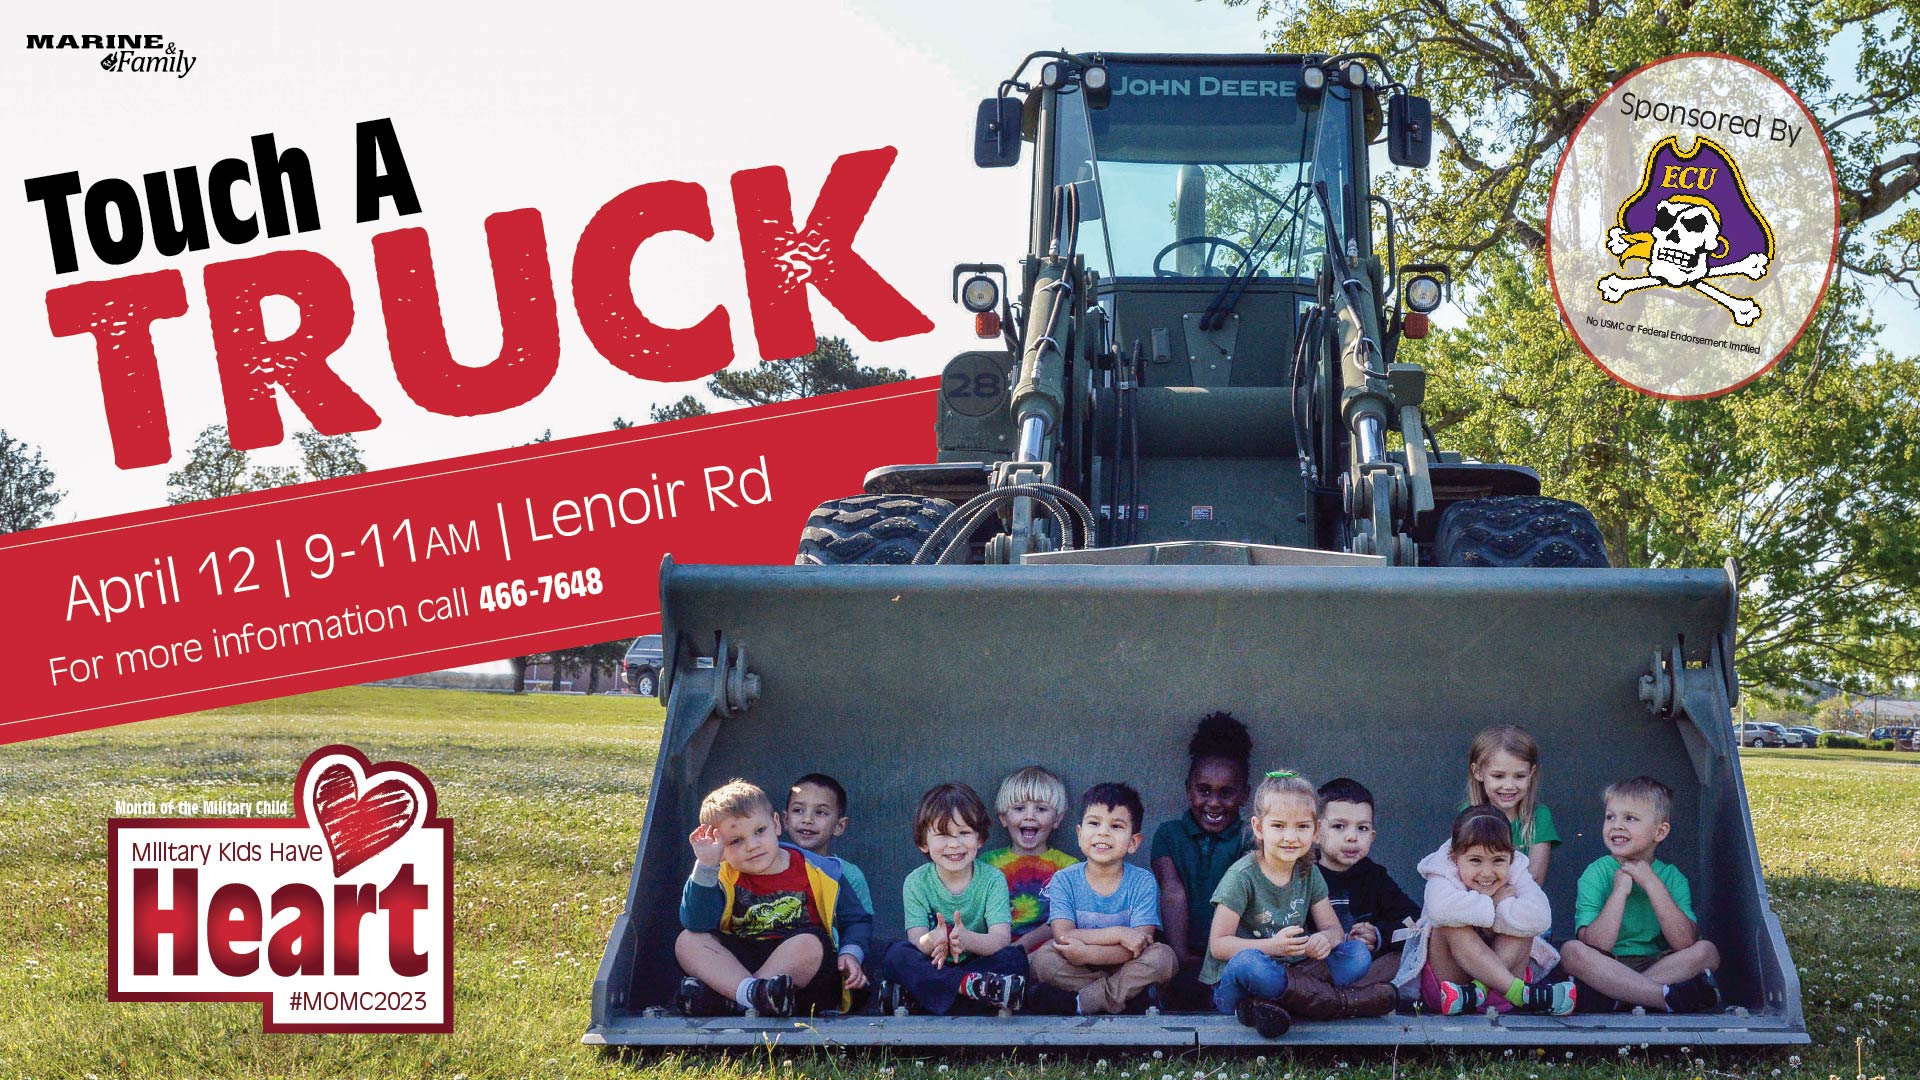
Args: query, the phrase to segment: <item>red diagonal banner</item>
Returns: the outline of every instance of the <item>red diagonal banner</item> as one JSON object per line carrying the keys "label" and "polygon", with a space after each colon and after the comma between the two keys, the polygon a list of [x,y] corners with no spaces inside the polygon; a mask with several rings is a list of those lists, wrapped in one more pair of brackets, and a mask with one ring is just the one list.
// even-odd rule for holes
{"label": "red diagonal banner", "polygon": [[922,380],[43,529],[0,537],[0,585],[8,595],[0,631],[0,741],[10,742],[635,635],[658,628],[657,577],[662,555],[708,563],[790,563],[807,514],[824,499],[858,493],[865,473],[877,465],[932,460],[932,399],[938,380]]}

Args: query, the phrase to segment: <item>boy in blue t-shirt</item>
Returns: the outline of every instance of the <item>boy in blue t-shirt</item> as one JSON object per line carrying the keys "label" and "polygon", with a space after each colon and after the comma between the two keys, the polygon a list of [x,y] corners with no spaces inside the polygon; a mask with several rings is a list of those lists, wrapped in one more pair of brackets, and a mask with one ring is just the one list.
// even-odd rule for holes
{"label": "boy in blue t-shirt", "polygon": [[1178,970],[1178,959],[1170,946],[1153,940],[1160,925],[1158,885],[1152,872],[1124,861],[1140,847],[1143,806],[1137,791],[1122,783],[1101,783],[1086,791],[1077,836],[1085,862],[1058,870],[1048,884],[1047,901],[1053,940],[1032,954],[1029,961],[1032,974],[1047,985],[1076,994],[1079,1015],[1117,1014],[1126,1010],[1131,999],[1150,987],[1166,985]]}

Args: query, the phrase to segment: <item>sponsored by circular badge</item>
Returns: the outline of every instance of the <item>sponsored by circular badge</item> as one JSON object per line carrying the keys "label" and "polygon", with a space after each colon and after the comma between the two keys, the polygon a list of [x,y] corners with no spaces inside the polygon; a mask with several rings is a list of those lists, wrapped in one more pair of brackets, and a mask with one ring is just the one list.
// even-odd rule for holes
{"label": "sponsored by circular badge", "polygon": [[1718,54],[1690,54],[1664,59],[1630,74],[1603,96],[1576,129],[1557,171],[1548,209],[1547,264],[1561,316],[1582,348],[1612,377],[1644,393],[1667,398],[1707,398],[1739,388],[1769,370],[1805,331],[1829,281],[1837,245],[1837,185],[1831,159],[1814,117],[1782,82],[1755,64]]}

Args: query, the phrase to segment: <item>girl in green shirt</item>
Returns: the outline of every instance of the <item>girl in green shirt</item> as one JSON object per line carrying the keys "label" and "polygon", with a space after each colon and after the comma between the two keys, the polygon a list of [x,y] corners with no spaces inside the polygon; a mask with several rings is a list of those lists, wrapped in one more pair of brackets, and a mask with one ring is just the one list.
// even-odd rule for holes
{"label": "girl in green shirt", "polygon": [[1536,883],[1544,885],[1553,848],[1561,843],[1549,808],[1537,800],[1540,786],[1540,752],[1537,742],[1522,728],[1515,725],[1494,725],[1478,733],[1470,748],[1466,806],[1489,804],[1501,811],[1511,824],[1514,846],[1528,856],[1530,872]]}

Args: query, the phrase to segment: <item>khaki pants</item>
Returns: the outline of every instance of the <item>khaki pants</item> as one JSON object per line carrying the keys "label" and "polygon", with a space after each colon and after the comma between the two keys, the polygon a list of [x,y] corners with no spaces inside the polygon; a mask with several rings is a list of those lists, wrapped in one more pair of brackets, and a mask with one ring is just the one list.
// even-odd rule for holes
{"label": "khaki pants", "polygon": [[1179,968],[1177,957],[1170,946],[1157,942],[1148,946],[1139,957],[1112,967],[1089,967],[1066,961],[1050,942],[1029,956],[1030,973],[1048,985],[1077,993],[1080,1012],[1084,1015],[1123,1013],[1129,1000],[1149,986],[1167,983]]}

